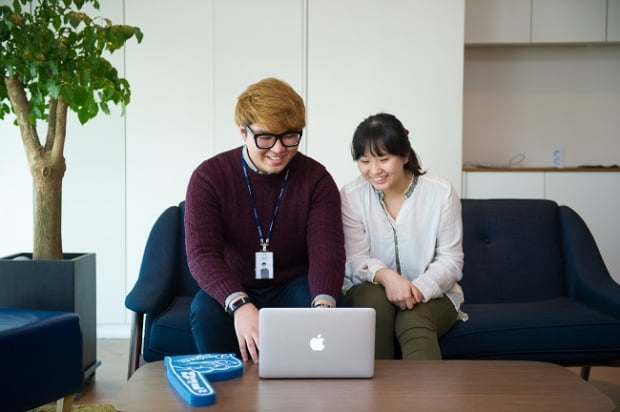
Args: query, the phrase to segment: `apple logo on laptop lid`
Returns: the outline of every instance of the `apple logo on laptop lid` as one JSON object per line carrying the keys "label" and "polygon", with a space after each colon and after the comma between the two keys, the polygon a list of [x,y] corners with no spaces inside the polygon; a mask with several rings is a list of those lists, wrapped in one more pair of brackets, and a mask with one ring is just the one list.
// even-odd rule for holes
{"label": "apple logo on laptop lid", "polygon": [[312,350],[315,351],[323,351],[325,348],[325,342],[324,344],[325,339],[320,332],[317,336],[311,338],[309,343]]}

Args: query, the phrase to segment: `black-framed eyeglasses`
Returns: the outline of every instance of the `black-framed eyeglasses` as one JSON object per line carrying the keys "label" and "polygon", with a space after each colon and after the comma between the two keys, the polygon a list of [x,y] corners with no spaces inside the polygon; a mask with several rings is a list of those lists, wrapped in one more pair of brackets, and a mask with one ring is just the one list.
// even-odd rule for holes
{"label": "black-framed eyeglasses", "polygon": [[294,147],[298,145],[302,136],[302,130],[294,131],[287,131],[281,134],[263,133],[256,133],[249,127],[251,126],[246,126],[247,131],[249,131],[253,137],[255,141],[257,148],[262,149],[269,149],[273,147],[279,139],[284,147]]}

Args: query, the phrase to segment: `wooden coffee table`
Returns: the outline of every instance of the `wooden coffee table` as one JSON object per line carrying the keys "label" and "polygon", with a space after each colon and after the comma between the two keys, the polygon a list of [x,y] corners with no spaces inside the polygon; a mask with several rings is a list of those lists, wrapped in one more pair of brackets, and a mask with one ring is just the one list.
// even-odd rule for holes
{"label": "wooden coffee table", "polygon": [[498,411],[590,411],[613,411],[613,402],[594,387],[566,368],[549,363],[520,361],[418,361],[382,360],[376,362],[375,375],[373,379],[315,379],[263,380],[258,378],[258,367],[250,363],[246,364],[243,376],[232,380],[211,383],[217,393],[215,405],[193,408],[181,399],[167,381],[162,362],[149,363],[139,368],[120,391],[115,403],[117,410],[130,412],[177,411],[335,411]]}

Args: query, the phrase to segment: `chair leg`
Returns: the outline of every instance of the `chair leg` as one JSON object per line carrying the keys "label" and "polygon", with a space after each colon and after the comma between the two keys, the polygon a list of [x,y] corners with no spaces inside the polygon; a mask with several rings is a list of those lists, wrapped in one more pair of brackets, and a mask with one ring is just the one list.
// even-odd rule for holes
{"label": "chair leg", "polygon": [[74,399],[76,394],[70,394],[61,399],[57,400],[56,408],[56,412],[70,412],[72,408],[73,402]]}
{"label": "chair leg", "polygon": [[589,366],[582,366],[581,368],[580,375],[583,380],[588,381],[591,367]]}
{"label": "chair leg", "polygon": [[128,371],[127,379],[129,379],[139,366],[142,349],[143,337],[143,328],[144,314],[140,312],[134,312],[131,330],[130,343],[130,347]]}

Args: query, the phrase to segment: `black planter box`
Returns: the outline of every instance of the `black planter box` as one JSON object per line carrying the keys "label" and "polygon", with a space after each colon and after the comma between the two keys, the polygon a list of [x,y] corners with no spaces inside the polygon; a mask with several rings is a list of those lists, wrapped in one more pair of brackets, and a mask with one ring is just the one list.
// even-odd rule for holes
{"label": "black planter box", "polygon": [[32,254],[22,253],[5,257],[0,259],[0,306],[6,307],[54,310],[77,313],[80,317],[80,322],[83,338],[83,367],[85,380],[93,375],[99,363],[96,358],[96,258],[94,253],[72,254],[64,254],[64,260],[31,260]]}

